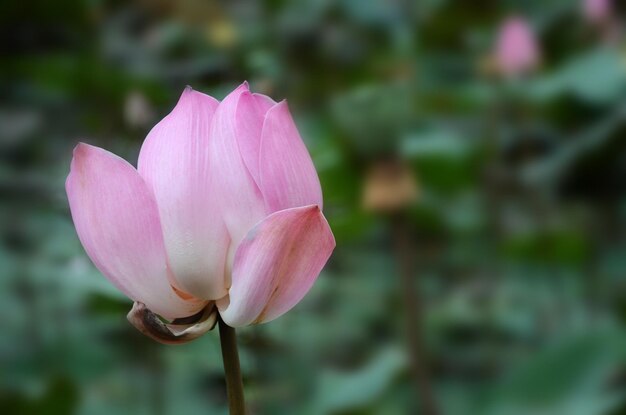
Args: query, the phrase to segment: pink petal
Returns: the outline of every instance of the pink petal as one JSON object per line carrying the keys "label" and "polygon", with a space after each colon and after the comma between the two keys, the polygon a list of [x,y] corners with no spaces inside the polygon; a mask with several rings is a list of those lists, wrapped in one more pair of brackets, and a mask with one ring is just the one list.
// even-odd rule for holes
{"label": "pink petal", "polygon": [[264,115],[266,114],[269,109],[276,105],[276,102],[271,98],[263,94],[255,93],[252,94],[258,111]]}
{"label": "pink petal", "polygon": [[223,297],[227,293],[224,274],[224,267],[229,237],[215,201],[220,198],[212,186],[209,165],[209,147],[211,122],[219,101],[211,97],[193,90],[189,86],[183,93],[175,109],[152,129],[144,142],[139,156],[138,171],[154,193],[159,210],[166,248],[173,273],[180,288],[196,297],[211,300]]}
{"label": "pink petal", "polygon": [[238,105],[237,117],[239,125],[246,126],[247,133],[238,136],[239,151],[248,170],[257,185],[260,186],[259,167],[259,156],[261,141],[261,133],[263,124],[267,111],[276,104],[270,97],[262,94],[248,94],[244,93],[240,98]]}
{"label": "pink petal", "polygon": [[260,136],[261,120],[254,107],[255,101],[248,90],[247,84],[243,84],[225,98],[220,104],[214,116],[211,131],[211,139],[209,143],[209,154],[211,171],[215,178],[215,189],[221,209],[223,219],[230,234],[233,246],[237,246],[239,242],[254,225],[265,216],[264,205],[262,196],[240,152],[240,148],[246,148],[253,149]]}
{"label": "pink petal", "polygon": [[149,309],[167,318],[174,318],[193,315],[207,303],[195,300],[185,300],[175,293],[168,280],[168,269],[160,222],[156,204],[150,191],[134,168],[124,160],[102,149],[84,144],[79,144],[74,151],[70,174],[67,179],[66,188],[73,220],[80,240],[87,253],[97,267],[115,286],[132,299],[146,304]]}
{"label": "pink petal", "polygon": [[286,101],[282,101],[267,112],[263,128],[259,161],[260,165],[260,186],[265,200],[266,210],[272,212],[290,208],[315,204],[322,208],[322,195],[320,183],[314,166],[310,156],[300,136],[288,109]]}
{"label": "pink petal", "polygon": [[335,246],[335,240],[327,222],[317,205],[313,205],[276,212],[270,215],[251,230],[236,251],[229,297],[217,301],[220,314],[226,323],[234,327],[257,323],[267,322],[276,318],[288,311],[300,301],[312,286]]}
{"label": "pink petal", "polygon": [[276,103],[270,98],[261,94],[251,94],[247,92],[243,92],[239,98],[236,111],[236,121],[238,128],[237,140],[239,151],[246,167],[252,178],[257,186],[259,185],[259,155],[261,140],[261,132],[266,112]]}

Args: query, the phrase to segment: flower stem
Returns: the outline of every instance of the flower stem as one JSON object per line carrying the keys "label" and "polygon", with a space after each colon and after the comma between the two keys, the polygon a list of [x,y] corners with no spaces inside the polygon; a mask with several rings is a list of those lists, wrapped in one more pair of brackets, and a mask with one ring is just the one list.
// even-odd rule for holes
{"label": "flower stem", "polygon": [[415,251],[412,245],[409,222],[403,213],[398,213],[392,219],[396,253],[402,279],[401,284],[404,300],[405,314],[405,327],[412,371],[417,390],[417,395],[419,399],[420,414],[429,415],[438,415],[439,412],[427,363],[428,363],[425,343],[422,334],[424,328],[422,324],[422,310],[421,297],[419,291],[419,285],[415,284],[414,277],[414,259]]}
{"label": "flower stem", "polygon": [[237,345],[235,329],[229,326],[219,317],[218,319],[220,339],[227,391],[230,415],[245,415],[245,407],[242,378],[241,373]]}

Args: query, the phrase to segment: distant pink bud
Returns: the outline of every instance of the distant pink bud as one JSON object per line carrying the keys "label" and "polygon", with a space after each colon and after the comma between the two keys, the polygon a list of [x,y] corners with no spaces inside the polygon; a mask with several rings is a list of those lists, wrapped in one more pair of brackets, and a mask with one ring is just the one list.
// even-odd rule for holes
{"label": "distant pink bud", "polygon": [[500,72],[509,77],[516,77],[530,72],[536,68],[539,62],[539,53],[537,44],[534,33],[526,21],[520,17],[509,17],[502,25],[498,37],[495,53],[496,64]]}
{"label": "distant pink bud", "polygon": [[[277,103],[268,97],[251,93],[245,82],[221,102],[187,87],[173,111],[153,128],[142,145],[137,169],[113,154],[82,143],[76,148],[66,186],[71,212],[79,238],[96,267],[118,288],[141,306],[136,306],[131,321],[143,331],[157,329],[149,335],[156,339],[172,337],[166,326],[145,323],[154,320],[145,308],[177,323],[183,318],[209,310],[216,304],[224,321],[233,326],[261,323],[278,317],[296,305],[311,287],[335,246],[333,234],[322,212],[322,192],[315,168],[284,101]],[[204,322],[203,330],[211,325]]]}
{"label": "distant pink bud", "polygon": [[610,19],[611,11],[611,0],[583,0],[582,6],[584,15],[589,22],[594,23],[600,23],[605,22]]}

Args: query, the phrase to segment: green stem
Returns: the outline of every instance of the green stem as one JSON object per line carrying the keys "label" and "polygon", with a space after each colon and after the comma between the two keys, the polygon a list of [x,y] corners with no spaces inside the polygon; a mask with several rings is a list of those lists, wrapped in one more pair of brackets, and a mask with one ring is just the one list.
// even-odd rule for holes
{"label": "green stem", "polygon": [[229,326],[219,317],[218,320],[221,346],[229,406],[229,415],[245,415],[245,407],[242,378],[241,373],[237,345],[235,329]]}

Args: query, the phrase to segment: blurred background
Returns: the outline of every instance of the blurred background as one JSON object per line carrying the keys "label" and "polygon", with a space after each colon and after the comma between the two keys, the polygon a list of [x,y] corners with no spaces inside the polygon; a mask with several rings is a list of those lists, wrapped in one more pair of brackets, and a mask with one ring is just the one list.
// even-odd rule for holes
{"label": "blurred background", "polygon": [[[142,336],[125,320],[131,303],[99,274],[82,249],[73,228],[64,189],[73,147],[80,140],[108,149],[135,164],[140,146],[150,128],[172,109],[186,84],[219,98],[246,79],[254,90],[287,100],[319,172],[325,197],[325,213],[337,238],[337,249],[311,292],[294,310],[272,323],[239,330],[240,351],[250,414],[397,414],[562,415],[626,414],[626,53],[621,26],[626,4],[618,0],[597,7],[582,1],[340,0],[198,1],[4,0],[0,7],[0,414],[226,414],[225,390],[217,331],[182,347],[161,346]],[[494,53],[502,24],[512,14],[524,18],[535,37],[538,59],[519,73],[504,73]]]}

